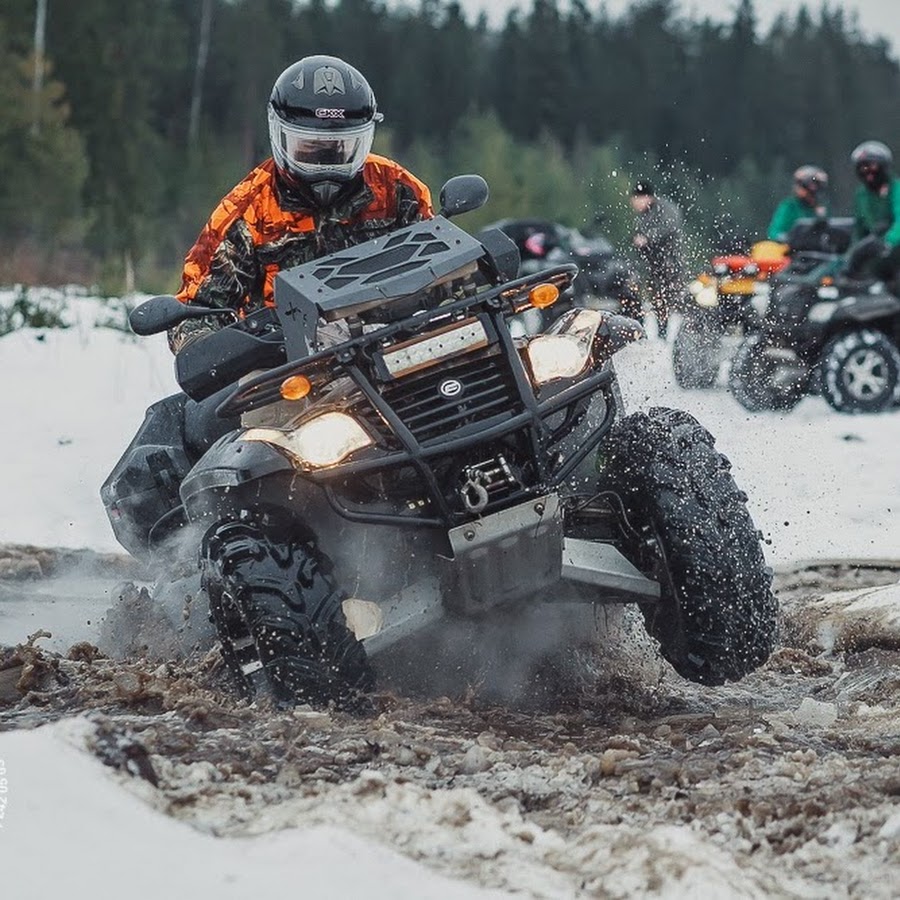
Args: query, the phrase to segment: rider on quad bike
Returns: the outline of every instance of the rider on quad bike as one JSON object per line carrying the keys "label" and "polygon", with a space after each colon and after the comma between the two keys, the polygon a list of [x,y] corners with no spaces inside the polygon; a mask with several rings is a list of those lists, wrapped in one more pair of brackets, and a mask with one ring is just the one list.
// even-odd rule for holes
{"label": "rider on quad bike", "polygon": [[828,205],[825,198],[828,185],[828,175],[822,168],[812,165],[803,165],[794,172],[792,194],[781,201],[774,212],[767,230],[767,236],[769,240],[785,243],[792,228],[801,219],[816,218],[821,219],[828,216]]}
{"label": "rider on quad bike", "polygon": [[856,277],[867,272],[889,283],[895,279],[900,269],[900,178],[892,173],[893,157],[891,150],[880,141],[866,141],[856,147],[851,156],[856,175],[861,183],[856,193],[854,207],[856,240],[866,243],[857,248],[847,267],[847,277]]}
{"label": "rider on quad bike", "polygon": [[[281,270],[433,216],[430,193],[426,185],[394,161],[370,153],[376,123],[382,120],[372,89],[360,72],[339,58],[311,55],[286,68],[274,83],[268,105],[268,122],[272,156],[249,173],[217,206],[186,259],[179,301],[212,307],[231,308],[243,316],[257,308],[274,306],[273,287],[275,275]],[[187,341],[220,325],[223,319],[186,320],[169,336],[173,352]]]}
{"label": "rider on quad bike", "polygon": [[[155,568],[164,595],[172,597],[175,564],[181,564],[193,609],[206,606],[229,673],[246,697],[268,692],[280,702],[355,705],[373,685],[377,655],[452,616],[484,621],[497,611],[524,612],[527,604],[586,609],[605,603],[636,603],[664,658],[684,677],[711,686],[740,678],[764,662],[776,642],[777,607],[757,530],[713,436],[685,412],[656,408],[626,416],[611,357],[644,333],[636,321],[601,310],[569,309],[544,334],[514,339],[509,321],[529,308],[547,309],[571,288],[578,267],[569,263],[519,278],[516,247],[500,230],[473,237],[449,220],[487,202],[487,184],[478,176],[459,176],[443,185],[440,215],[431,217],[427,191],[399,167],[363,154],[371,138],[375,104],[349,105],[367,85],[354,69],[320,58],[288,79],[292,91],[312,91],[313,107],[270,111],[275,162],[251,177],[228,225],[213,221],[188,258],[188,291],[206,261],[209,273],[186,304],[173,297],[152,297],[129,318],[136,334],[173,334],[179,393],[156,404],[100,491],[116,536],[129,551]],[[281,170],[302,173],[307,206],[266,245],[254,198],[279,198]],[[190,324],[212,317],[230,323],[192,341]],[[264,306],[228,305],[239,289],[261,298]],[[233,266],[253,257],[259,247],[261,265],[247,273]],[[319,206],[344,199],[343,214]],[[319,240],[340,245],[318,256]],[[197,304],[207,284],[210,307]]]}
{"label": "rider on quad bike", "polygon": [[793,193],[778,204],[767,230],[767,239],[754,243],[747,254],[732,254],[713,257],[710,271],[703,272],[687,285],[685,315],[673,346],[673,368],[676,381],[682,389],[709,388],[716,384],[727,343],[732,356],[739,341],[758,331],[767,307],[773,278],[788,266],[793,252],[820,248],[808,246],[811,234],[817,239],[821,231],[816,225],[827,221],[828,207],[824,197],[828,182],[828,175],[819,166],[803,165],[793,173]]}
{"label": "rider on quad bike", "polygon": [[836,246],[831,229],[820,228],[816,240],[828,238],[819,249],[797,254],[775,283],[763,328],[741,345],[731,367],[730,389],[747,410],[792,409],[807,392],[819,392],[833,409],[847,413],[882,412],[900,402],[900,218],[900,180],[891,175],[892,153],[878,141],[866,141],[855,149],[850,159],[862,184],[857,193],[852,246]]}

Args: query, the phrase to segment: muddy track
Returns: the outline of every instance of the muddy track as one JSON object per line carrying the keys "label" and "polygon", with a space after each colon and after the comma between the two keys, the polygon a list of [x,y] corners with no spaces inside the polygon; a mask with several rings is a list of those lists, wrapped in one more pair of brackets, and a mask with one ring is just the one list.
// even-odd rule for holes
{"label": "muddy track", "polygon": [[817,564],[779,575],[776,584],[784,613],[783,644],[761,670],[736,685],[713,689],[694,687],[671,673],[624,621],[618,640],[597,651],[573,649],[560,666],[541,665],[518,700],[497,705],[473,672],[452,696],[425,696],[389,687],[375,696],[370,714],[357,715],[247,704],[234,698],[215,652],[175,663],[134,657],[113,661],[83,642],[61,656],[41,649],[41,638],[0,655],[0,713],[3,729],[28,727],[81,713],[91,720],[90,748],[131,789],[168,814],[218,834],[253,834],[288,826],[326,823],[352,828],[449,874],[534,896],[630,897],[688,891],[693,873],[701,872],[705,896],[894,897],[900,878],[900,649],[889,642],[823,646],[807,615],[812,603],[826,593],[897,582],[898,566],[887,561],[882,564]]}

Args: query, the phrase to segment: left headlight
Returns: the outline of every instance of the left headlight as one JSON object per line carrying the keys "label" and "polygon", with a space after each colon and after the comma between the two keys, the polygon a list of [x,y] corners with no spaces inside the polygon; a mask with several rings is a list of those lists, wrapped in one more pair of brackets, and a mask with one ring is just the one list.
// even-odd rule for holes
{"label": "left headlight", "polygon": [[698,305],[704,308],[712,308],[718,306],[718,293],[716,280],[707,276],[702,276],[689,283],[688,290]]}
{"label": "left headlight", "polygon": [[533,338],[528,344],[526,350],[528,360],[534,380],[538,384],[543,384],[558,379],[576,377],[586,370],[589,364],[590,342],[582,340],[573,335],[544,335]]}
{"label": "left headlight", "polygon": [[270,428],[252,428],[240,436],[242,440],[269,443],[287,450],[299,463],[315,468],[320,468],[336,465],[353,452],[373,444],[373,440],[355,419],[341,412],[330,411],[309,420],[292,430],[285,430]]}

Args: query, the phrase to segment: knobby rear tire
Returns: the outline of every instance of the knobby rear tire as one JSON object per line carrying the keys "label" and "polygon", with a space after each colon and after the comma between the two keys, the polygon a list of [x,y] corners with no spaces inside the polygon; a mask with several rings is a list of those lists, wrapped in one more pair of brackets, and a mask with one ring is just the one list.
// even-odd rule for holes
{"label": "knobby rear tire", "polygon": [[749,412],[774,411],[790,411],[803,399],[804,391],[801,386],[792,386],[788,388],[780,388],[773,382],[777,364],[767,353],[768,348],[760,335],[751,335],[742,342],[733,358],[729,378],[729,389],[737,401]]}
{"label": "knobby rear tire", "polygon": [[700,318],[688,315],[677,332],[673,346],[673,369],[676,383],[683,389],[707,389],[714,386],[719,373],[722,338],[724,330],[720,319],[710,316]]}
{"label": "knobby rear tire", "polygon": [[[824,347],[821,354],[821,389],[825,400],[836,411],[850,414],[882,412],[895,406],[900,400],[900,351],[886,334],[875,328],[860,328],[836,334]],[[854,384],[853,363],[859,356],[870,357],[869,364],[875,363],[877,376],[883,381],[882,390],[867,395],[858,383]]]}

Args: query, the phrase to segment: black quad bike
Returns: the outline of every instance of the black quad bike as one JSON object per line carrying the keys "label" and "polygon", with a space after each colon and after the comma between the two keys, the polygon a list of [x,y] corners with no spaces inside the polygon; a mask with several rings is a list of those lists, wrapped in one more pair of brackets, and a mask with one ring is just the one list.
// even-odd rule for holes
{"label": "black quad bike", "polygon": [[[545,305],[569,286],[577,268],[571,264],[517,278],[515,247],[498,231],[477,240],[450,222],[448,216],[479,207],[487,198],[487,186],[479,176],[459,176],[443,186],[441,215],[277,275],[274,308],[249,315],[186,345],[175,359],[182,393],[157,403],[101,490],[115,535],[130,552],[158,568],[161,586],[170,588],[186,560],[208,609],[225,661],[243,693],[268,692],[281,702],[354,704],[373,683],[373,659],[400,640],[454,617],[483,619],[540,602],[562,610],[571,604],[636,603],[664,656],[681,676],[710,686],[741,678],[768,658],[775,639],[777,608],[756,529],[714,438],[687,413],[661,407],[625,416],[611,357],[642,334],[637,322],[601,311],[572,309],[542,336],[513,340],[507,321],[528,307]],[[130,323],[137,334],[157,334],[190,317],[224,313],[157,296],[134,310]]]}
{"label": "black quad bike", "polygon": [[684,303],[685,313],[673,345],[673,368],[676,382],[684,389],[709,388],[716,383],[722,362],[733,358],[741,342],[757,333],[764,327],[771,294],[775,286],[805,275],[821,261],[834,260],[849,247],[854,220],[846,217],[800,219],[793,227],[784,242],[760,241],[752,245],[749,255],[733,254],[713,257],[710,271],[704,272],[688,284]]}
{"label": "black quad bike", "polygon": [[588,237],[575,228],[539,218],[506,218],[491,224],[486,229],[499,229],[515,243],[520,253],[520,275],[532,274],[566,263],[574,263],[578,269],[578,274],[566,296],[550,310],[531,309],[514,321],[513,333],[535,334],[543,330],[560,314],[573,306],[604,309],[636,318],[641,316],[642,299],[640,281],[632,265],[616,251],[613,245],[605,236],[598,234]]}
{"label": "black quad bike", "polygon": [[837,253],[802,252],[795,255],[787,268],[775,280],[767,313],[758,333],[747,338],[738,349],[732,364],[729,386],[736,399],[749,411],[790,410],[808,393],[819,393],[834,410],[845,413],[878,413],[900,404],[900,300],[895,289],[878,278],[850,278],[844,272],[854,268],[853,255],[868,252],[868,245],[860,243],[845,256]]}

